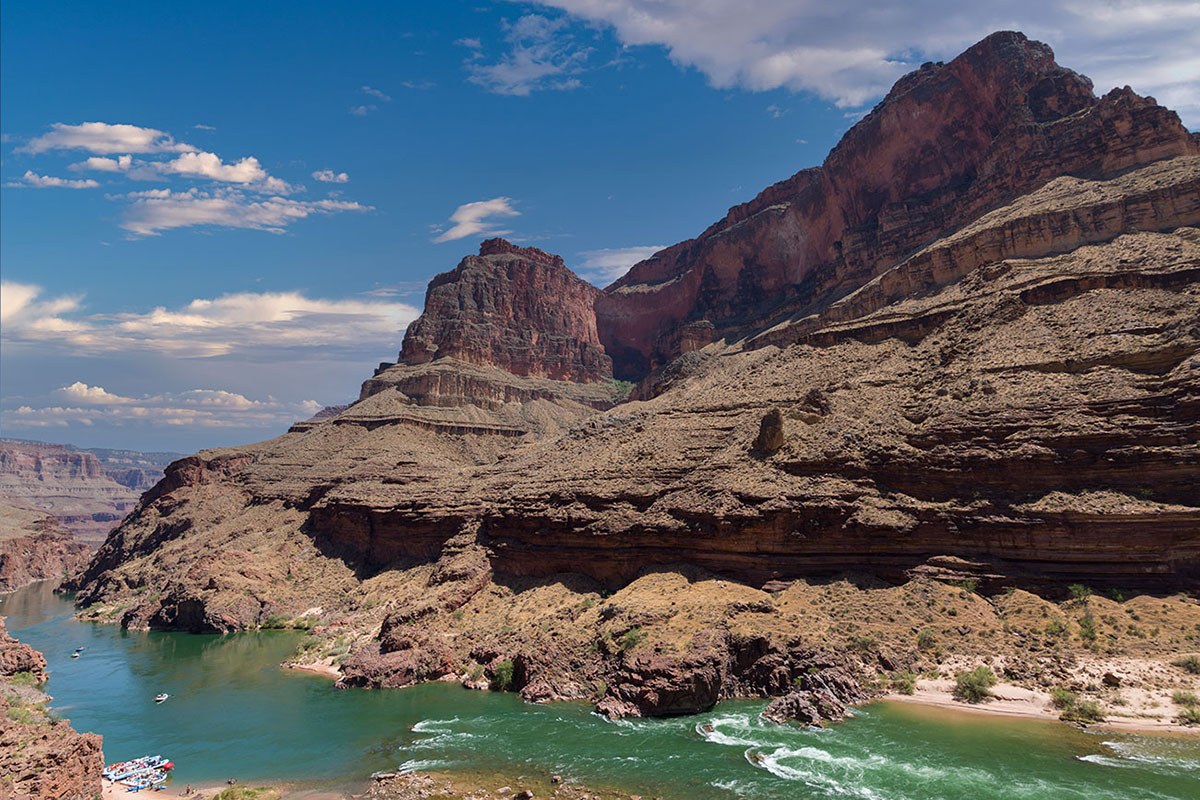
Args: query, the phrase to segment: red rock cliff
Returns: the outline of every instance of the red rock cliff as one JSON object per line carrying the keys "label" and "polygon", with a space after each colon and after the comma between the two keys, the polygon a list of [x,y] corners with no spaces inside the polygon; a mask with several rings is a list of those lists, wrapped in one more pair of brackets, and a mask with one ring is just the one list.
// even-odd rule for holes
{"label": "red rock cliff", "polygon": [[534,248],[518,247],[498,238],[483,242],[478,256],[465,257],[454,270],[434,277],[429,286],[423,315],[407,329],[399,362],[417,366],[446,356],[479,365],[499,368],[517,375],[585,383],[611,379],[613,365],[601,346],[597,331],[594,304],[599,291],[574,275],[559,257]]}
{"label": "red rock cliff", "polygon": [[1097,180],[1165,158],[1200,152],[1196,137],[1189,135],[1176,114],[1124,87],[1096,99],[1089,79],[1056,64],[1050,48],[1013,31],[991,35],[947,64],[927,64],[899,81],[884,100],[842,138],[821,167],[803,170],[736,207],[697,238],[677,244],[634,266],[598,299],[596,316],[601,338],[619,377],[635,378],[724,334],[742,335],[785,313],[805,313],[842,297],[922,247],[1018,196],[1062,174]]}

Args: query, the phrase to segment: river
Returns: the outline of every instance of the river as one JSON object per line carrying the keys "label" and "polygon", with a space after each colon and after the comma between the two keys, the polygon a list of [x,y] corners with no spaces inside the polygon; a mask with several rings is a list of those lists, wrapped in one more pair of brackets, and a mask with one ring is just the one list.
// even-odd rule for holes
{"label": "river", "polygon": [[[13,635],[42,651],[49,661],[51,708],[80,730],[102,734],[108,761],[159,752],[177,762],[174,783],[212,784],[234,776],[242,782],[284,781],[320,787],[352,787],[377,770],[428,769],[520,773],[558,773],[574,780],[672,800],[734,798],[862,798],[901,800],[912,798],[1139,800],[1200,798],[1200,737],[1136,735],[1081,731],[1066,725],[888,703],[873,703],[849,721],[820,731],[763,724],[757,718],[762,702],[726,702],[707,714],[684,718],[608,722],[580,704],[528,705],[512,694],[467,691],[449,683],[386,691],[336,690],[327,678],[282,669],[277,665],[296,647],[298,636],[288,631],[217,635],[130,631],[73,620],[71,603],[42,584],[0,598],[0,608]],[[152,702],[159,691],[172,695],[164,704]],[[79,659],[69,657],[79,645],[85,648]]]}

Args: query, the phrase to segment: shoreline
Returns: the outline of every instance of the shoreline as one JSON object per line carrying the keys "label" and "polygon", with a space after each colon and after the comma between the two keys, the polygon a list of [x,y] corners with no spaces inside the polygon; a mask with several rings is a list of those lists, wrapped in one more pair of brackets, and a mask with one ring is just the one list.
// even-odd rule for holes
{"label": "shoreline", "polygon": [[1150,718],[1115,715],[1109,715],[1101,722],[1082,724],[1060,719],[1060,711],[1052,706],[1049,694],[1034,691],[1010,684],[1002,683],[993,688],[993,699],[980,703],[966,703],[953,698],[953,682],[921,680],[913,695],[891,692],[878,698],[876,702],[895,702],[930,708],[958,711],[981,715],[991,715],[1052,722],[1095,730],[1106,730],[1121,733],[1200,736],[1200,727],[1183,725],[1172,718]]}

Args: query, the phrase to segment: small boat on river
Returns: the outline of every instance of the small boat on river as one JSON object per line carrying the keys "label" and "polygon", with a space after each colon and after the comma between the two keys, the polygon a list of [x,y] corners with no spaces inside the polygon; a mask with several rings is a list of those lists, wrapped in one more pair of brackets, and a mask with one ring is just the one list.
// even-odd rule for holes
{"label": "small boat on river", "polygon": [[155,696],[154,701],[156,704],[160,704],[164,702],[169,699],[170,695],[166,693],[160,693]]}

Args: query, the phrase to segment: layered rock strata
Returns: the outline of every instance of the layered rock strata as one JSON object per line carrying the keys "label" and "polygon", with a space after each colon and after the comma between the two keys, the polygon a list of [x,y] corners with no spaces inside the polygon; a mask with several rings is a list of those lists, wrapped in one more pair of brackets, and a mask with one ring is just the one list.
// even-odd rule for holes
{"label": "layered rock strata", "polygon": [[0,593],[13,591],[34,582],[48,580],[58,583],[80,571],[88,562],[92,551],[85,544],[76,541],[59,523],[55,518],[44,512],[15,506],[0,500]]}
{"label": "layered rock strata", "polygon": [[[434,282],[425,314],[407,335],[399,364],[381,366],[349,408],[265,443],[204,453],[177,462],[105,544],[77,585],[88,616],[133,626],[225,631],[290,617],[305,627],[316,618],[346,685],[391,686],[455,675],[474,685],[509,681],[530,699],[591,698],[612,714],[693,712],[730,695],[785,695],[822,646],[859,647],[851,671],[897,670],[914,659],[912,632],[945,616],[947,637],[982,652],[1006,635],[998,604],[968,625],[954,619],[963,604],[992,603],[944,585],[951,580],[988,592],[1020,586],[1058,597],[1071,582],[1129,591],[1193,591],[1200,574],[1200,153],[1174,113],[1124,90],[1096,99],[1087,80],[1054,64],[1048,48],[1016,34],[996,34],[946,65],[929,65],[907,77],[834,149],[826,163],[767,190],[697,239],[666,250],[600,295],[578,284],[554,256],[495,241]],[[818,636],[805,609],[843,574],[877,607],[894,591],[905,596],[869,641],[860,633],[874,618]],[[617,404],[619,384],[606,380],[610,355],[620,375],[643,378],[637,400]],[[1148,646],[1158,655],[1186,645],[1168,626]],[[539,282],[561,288],[567,301],[554,304],[534,291]],[[788,702],[799,714],[825,701],[808,696]],[[913,618],[906,604],[938,610]]]}

